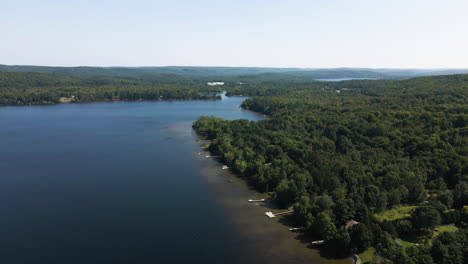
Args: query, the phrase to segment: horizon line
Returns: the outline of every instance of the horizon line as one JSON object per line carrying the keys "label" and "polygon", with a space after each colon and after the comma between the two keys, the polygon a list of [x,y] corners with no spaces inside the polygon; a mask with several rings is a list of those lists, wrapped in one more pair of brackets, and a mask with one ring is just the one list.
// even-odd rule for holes
{"label": "horizon line", "polygon": [[91,68],[159,68],[182,67],[205,68],[258,68],[281,69],[297,69],[312,70],[335,69],[368,69],[381,70],[385,69],[392,70],[468,70],[468,66],[465,68],[408,68],[386,67],[322,67],[287,67],[265,66],[211,66],[189,65],[174,65],[152,66],[115,66],[117,65],[110,66],[96,65],[92,66],[88,65],[75,65],[71,66],[59,65],[48,65],[26,64],[0,64],[0,66],[8,66],[12,67],[16,66],[35,67],[46,67],[69,68],[86,68],[84,67]]}

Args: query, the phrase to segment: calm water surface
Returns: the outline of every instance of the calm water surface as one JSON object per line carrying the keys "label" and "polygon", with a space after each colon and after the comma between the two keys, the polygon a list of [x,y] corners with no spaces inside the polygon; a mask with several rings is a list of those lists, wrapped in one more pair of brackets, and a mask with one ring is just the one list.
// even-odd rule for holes
{"label": "calm water surface", "polygon": [[229,119],[243,119],[259,120],[261,116],[238,109],[243,98],[226,98],[221,101],[139,102],[81,104],[23,107],[0,107],[0,263],[170,263],[243,263],[248,254],[238,254],[245,251],[241,236],[232,230],[227,217],[205,178],[200,175],[200,161],[195,157],[199,148],[189,124],[202,115],[213,115]]}
{"label": "calm water surface", "polygon": [[202,115],[212,115],[229,119],[243,119],[257,120],[264,117],[238,108],[243,98],[235,97],[216,101],[134,102],[59,105],[24,107],[0,107],[0,264],[34,264],[181,263],[206,263],[249,264],[258,263],[281,264],[285,263],[296,264],[308,263],[325,264],[350,263],[349,260],[331,260],[321,258],[317,251],[307,248],[309,239],[288,231],[282,219],[268,219],[263,212],[273,210],[269,204],[251,204],[246,199],[266,198],[247,187],[246,183],[222,168],[220,164],[199,154],[201,146],[191,128],[191,123]]}
{"label": "calm water surface", "polygon": [[334,78],[330,79],[315,79],[318,81],[330,81],[335,82],[351,80],[377,80],[377,78]]}

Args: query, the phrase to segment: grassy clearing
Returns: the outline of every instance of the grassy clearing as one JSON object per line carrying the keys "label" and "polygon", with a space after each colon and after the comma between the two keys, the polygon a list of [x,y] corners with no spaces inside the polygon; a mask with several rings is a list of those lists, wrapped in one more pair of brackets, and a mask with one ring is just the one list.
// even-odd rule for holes
{"label": "grassy clearing", "polygon": [[438,226],[436,227],[435,227],[431,237],[431,233],[422,232],[415,234],[403,237],[398,238],[398,240],[405,246],[403,247],[413,246],[416,244],[423,244],[425,243],[432,244],[432,241],[440,234],[444,232],[455,232],[459,229],[455,226]]}
{"label": "grassy clearing", "polygon": [[373,247],[369,247],[367,250],[359,254],[358,254],[360,258],[362,263],[363,263],[375,260],[376,258],[375,252],[376,252],[375,248]]}
{"label": "grassy clearing", "polygon": [[374,215],[379,222],[383,222],[384,220],[391,221],[409,217],[413,211],[418,207],[416,206],[399,206],[401,207],[394,208],[390,210],[388,210],[382,213],[376,214]]}
{"label": "grassy clearing", "polygon": [[415,243],[408,241],[407,241],[403,239],[399,238],[397,239],[401,244],[402,242],[403,247],[406,248],[412,246],[416,245],[415,244]]}
{"label": "grassy clearing", "polygon": [[437,237],[440,234],[444,232],[454,232],[458,231],[458,228],[455,226],[439,226],[435,228],[433,238]]}

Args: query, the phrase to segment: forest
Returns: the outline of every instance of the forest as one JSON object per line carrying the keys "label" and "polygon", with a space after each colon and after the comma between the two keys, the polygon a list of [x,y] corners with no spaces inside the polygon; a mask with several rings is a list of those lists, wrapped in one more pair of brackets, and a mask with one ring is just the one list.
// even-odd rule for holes
{"label": "forest", "polygon": [[103,76],[89,76],[67,75],[52,73],[26,72],[0,72],[0,105],[19,105],[42,104],[52,104],[61,102],[82,103],[88,102],[134,100],[210,100],[221,99],[217,94],[222,91],[220,88],[209,86],[202,80],[194,80],[172,75],[155,75],[139,78],[131,78]]}
{"label": "forest", "polygon": [[222,157],[223,163],[261,192],[270,191],[270,196],[285,208],[293,208],[296,225],[304,227],[305,233],[313,238],[326,240],[320,251],[324,256],[343,257],[358,253],[364,263],[468,263],[468,75],[446,75],[397,80],[358,80],[335,82],[270,81],[233,85],[228,91],[230,95],[255,96],[243,102],[242,107],[268,115],[268,119],[259,121],[237,120],[229,121],[214,117],[201,117],[192,125],[198,134],[210,140],[209,151]]}

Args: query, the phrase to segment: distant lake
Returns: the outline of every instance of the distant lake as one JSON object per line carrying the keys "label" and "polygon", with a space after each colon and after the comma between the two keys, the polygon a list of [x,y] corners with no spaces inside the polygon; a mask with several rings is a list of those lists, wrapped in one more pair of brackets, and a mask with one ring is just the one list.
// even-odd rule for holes
{"label": "distant lake", "polygon": [[356,80],[377,80],[377,78],[334,78],[332,79],[315,79],[318,81],[334,81],[338,82],[339,81]]}
{"label": "distant lake", "polygon": [[250,204],[246,200],[261,195],[247,187],[243,181],[221,168],[221,164],[200,154],[200,144],[190,124],[202,115],[211,115],[229,119],[260,120],[263,116],[238,108],[244,98],[238,97],[224,98],[220,101],[126,102],[37,106],[0,107],[0,263],[11,264],[45,264],[184,263],[223,263],[242,264],[267,262],[271,264],[294,263],[349,263],[349,261],[325,260],[295,237],[281,221],[268,219],[263,213],[269,209],[260,204]]}

